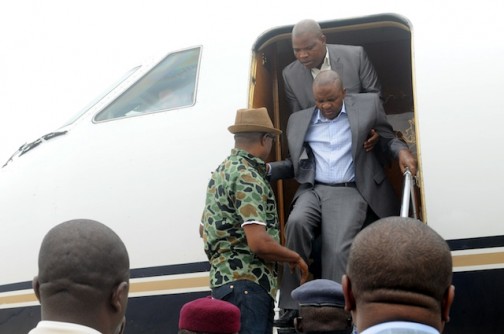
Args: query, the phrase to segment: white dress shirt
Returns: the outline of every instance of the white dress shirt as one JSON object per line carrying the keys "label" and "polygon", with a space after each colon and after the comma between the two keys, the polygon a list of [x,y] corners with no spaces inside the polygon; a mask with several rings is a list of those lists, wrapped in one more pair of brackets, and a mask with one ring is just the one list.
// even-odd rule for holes
{"label": "white dress shirt", "polygon": [[331,68],[329,54],[327,47],[326,48],[326,54],[323,62],[320,69],[319,69],[315,67],[311,69],[311,73],[314,79],[321,71],[330,70],[331,70]]}
{"label": "white dress shirt", "polygon": [[363,331],[358,334],[392,334],[396,333],[407,334],[439,334],[439,332],[434,328],[430,326],[418,323],[412,322],[396,321],[379,324],[371,327],[370,327]]}
{"label": "white dress shirt", "polygon": [[64,322],[48,321],[40,321],[36,328],[32,329],[28,334],[101,334],[101,333],[92,328],[85,326],[77,324]]}

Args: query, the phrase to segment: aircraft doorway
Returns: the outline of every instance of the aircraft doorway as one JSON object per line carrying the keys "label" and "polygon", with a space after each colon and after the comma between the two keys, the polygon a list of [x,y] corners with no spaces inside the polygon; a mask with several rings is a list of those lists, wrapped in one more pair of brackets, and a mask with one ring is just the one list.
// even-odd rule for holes
{"label": "aircraft doorway", "polygon": [[[420,165],[420,157],[417,149],[414,122],[414,102],[412,72],[412,46],[410,25],[406,19],[396,15],[387,14],[351,19],[319,22],[327,38],[327,44],[342,44],[363,46],[375,68],[382,86],[382,94],[385,111],[394,129],[408,144],[411,150],[417,157]],[[282,73],[283,68],[295,60],[291,44],[291,31],[293,26],[284,26],[268,31],[255,42],[251,73],[249,104],[253,107],[266,106],[276,126],[280,127],[284,133],[270,157],[271,161],[283,159],[288,155],[285,132],[290,110],[284,92]],[[280,220],[283,227],[289,212],[291,200],[298,185],[295,180],[283,180],[274,185],[278,204]],[[385,168],[398,196],[402,194],[403,178],[397,165]],[[422,220],[422,209],[421,196],[417,195],[417,210]]]}

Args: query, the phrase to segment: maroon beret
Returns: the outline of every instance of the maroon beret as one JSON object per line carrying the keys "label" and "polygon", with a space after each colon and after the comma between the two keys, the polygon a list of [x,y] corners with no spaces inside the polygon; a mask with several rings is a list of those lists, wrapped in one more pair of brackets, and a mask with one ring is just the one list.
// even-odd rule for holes
{"label": "maroon beret", "polygon": [[180,311],[179,322],[179,329],[183,329],[198,332],[202,332],[220,334],[230,334],[239,332],[240,328],[240,312],[239,308],[232,304],[218,299],[214,299],[210,297],[196,299],[183,305]]}

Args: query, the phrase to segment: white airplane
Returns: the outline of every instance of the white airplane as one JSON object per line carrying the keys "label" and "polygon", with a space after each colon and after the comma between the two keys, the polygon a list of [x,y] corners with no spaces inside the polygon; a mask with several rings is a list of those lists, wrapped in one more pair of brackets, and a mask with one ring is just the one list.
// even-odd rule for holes
{"label": "white airplane", "polygon": [[[129,250],[131,259],[131,289],[127,317],[127,333],[175,333],[180,306],[189,300],[208,295],[208,264],[198,230],[208,180],[211,172],[228,154],[233,144],[233,137],[227,130],[238,108],[267,106],[276,125],[285,128],[289,113],[283,90],[281,70],[294,59],[290,39],[292,25],[305,17],[319,20],[330,43],[362,45],[366,50],[382,82],[385,108],[391,122],[417,154],[420,169],[415,210],[420,218],[443,236],[452,248],[456,298],[445,333],[498,333],[503,331],[504,226],[500,212],[504,175],[498,171],[504,156],[500,153],[504,115],[501,99],[504,65],[501,59],[504,51],[502,5],[492,1],[483,1],[474,6],[456,2],[437,3],[433,1],[378,3],[363,0],[357,9],[350,3],[321,2],[318,9],[292,8],[261,18],[260,13],[268,9],[261,6],[239,14],[258,17],[257,27],[226,26],[227,35],[211,36],[204,28],[229,24],[209,15],[208,21],[197,22],[202,26],[199,34],[188,36],[187,43],[152,62],[132,69],[86,109],[61,127],[22,147],[0,167],[0,269],[0,333],[27,333],[39,320],[40,308],[31,288],[31,279],[36,274],[38,248],[45,233],[54,225],[75,218],[95,219],[108,225],[121,236]],[[275,184],[281,222],[285,222],[295,183],[288,181]],[[271,155],[271,160],[281,159],[287,154],[284,136]],[[392,167],[388,173],[400,195],[402,190],[402,176]],[[171,27],[176,35],[183,32]]]}

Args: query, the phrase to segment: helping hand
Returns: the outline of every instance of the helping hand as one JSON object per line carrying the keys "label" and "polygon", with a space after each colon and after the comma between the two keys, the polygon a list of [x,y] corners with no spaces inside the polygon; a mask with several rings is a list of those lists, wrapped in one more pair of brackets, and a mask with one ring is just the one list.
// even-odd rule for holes
{"label": "helping hand", "polygon": [[374,147],[378,141],[380,136],[379,135],[374,129],[371,129],[369,138],[364,142],[364,148],[366,152],[370,152]]}

